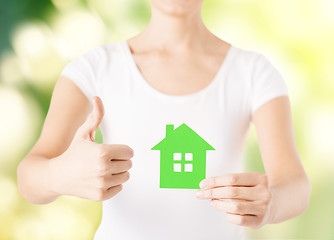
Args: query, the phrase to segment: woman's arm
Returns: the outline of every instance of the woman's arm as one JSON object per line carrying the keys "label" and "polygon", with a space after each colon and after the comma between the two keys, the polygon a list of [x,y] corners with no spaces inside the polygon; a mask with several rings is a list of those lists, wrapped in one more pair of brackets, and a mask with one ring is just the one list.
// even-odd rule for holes
{"label": "woman's arm", "polygon": [[51,190],[51,178],[50,159],[60,156],[69,146],[78,127],[84,122],[89,111],[90,105],[88,99],[72,81],[64,77],[60,77],[57,82],[54,89],[50,105],[42,130],[41,134],[38,140],[31,150],[19,165],[17,171],[19,192],[28,200],[33,203],[47,203],[56,199],[59,195]]}
{"label": "woman's arm", "polygon": [[300,214],[307,208],[309,200],[311,188],[298,154],[295,142],[291,117],[289,101],[288,97],[282,96],[274,99],[266,103],[254,112],[253,120],[256,129],[262,157],[266,174],[258,173],[236,173],[220,176],[207,178],[200,183],[201,189],[196,193],[197,197],[204,199],[212,199],[211,203],[214,208],[227,213],[226,216],[227,220],[235,224],[254,228],[258,228],[269,223],[278,223]]}
{"label": "woman's arm", "polygon": [[272,193],[272,200],[269,217],[269,223],[278,223],[298,215],[302,213],[307,208],[309,201],[311,189],[310,183],[303,167],[296,145],[291,114],[289,98],[286,96],[282,96],[270,101],[257,109],[253,115],[253,120],[256,130],[263,163],[268,179],[269,187]]}
{"label": "woman's arm", "polygon": [[17,170],[18,186],[20,192],[29,202],[37,204],[43,204],[51,202],[61,195],[71,195],[101,201],[109,198],[121,191],[123,183],[129,179],[129,170],[133,164],[130,159],[133,155],[133,150],[126,145],[118,144],[98,144],[94,142],[94,136],[97,128],[102,120],[104,112],[102,101],[96,97],[93,100],[93,110],[86,120],[90,105],[88,99],[74,83],[69,79],[61,76],[56,85],[53,94],[49,110],[39,139],[31,150],[19,165]]}

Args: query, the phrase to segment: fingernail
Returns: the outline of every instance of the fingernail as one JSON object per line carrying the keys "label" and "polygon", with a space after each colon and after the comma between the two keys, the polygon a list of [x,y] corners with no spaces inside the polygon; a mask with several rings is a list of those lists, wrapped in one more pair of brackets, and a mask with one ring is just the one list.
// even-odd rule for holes
{"label": "fingernail", "polygon": [[206,184],[204,180],[200,182],[200,185],[199,183],[200,188],[205,188],[206,186]]}
{"label": "fingernail", "polygon": [[197,191],[196,194],[197,197],[200,197],[204,195],[203,191]]}

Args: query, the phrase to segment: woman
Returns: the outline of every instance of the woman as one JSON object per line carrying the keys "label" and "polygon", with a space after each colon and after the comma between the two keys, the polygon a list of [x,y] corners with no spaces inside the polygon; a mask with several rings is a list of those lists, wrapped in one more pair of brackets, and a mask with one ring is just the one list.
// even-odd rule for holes
{"label": "woman", "polygon": [[[169,1],[165,0],[151,0],[152,15],[146,30],[127,40],[111,44],[101,45],[69,63],[64,69],[55,87],[49,109],[40,138],[18,167],[18,183],[21,194],[30,202],[40,204],[52,202],[62,195],[71,195],[103,202],[103,216],[101,224],[95,235],[95,239],[240,239],[243,233],[241,226],[258,228],[266,224],[279,223],[302,213],[307,207],[310,194],[310,184],[303,168],[295,143],[287,88],[280,74],[266,57],[258,53],[238,48],[218,38],[204,26],[201,16],[202,0]],[[209,144],[213,149],[206,151],[206,159],[189,159],[191,168],[185,167],[184,156],[175,149],[180,158],[170,159],[170,168],[159,169],[164,163],[158,151],[150,150],[165,137],[172,136],[183,123]],[[242,143],[251,121],[255,125],[266,174],[242,172]],[[192,187],[161,187],[163,179],[160,171],[178,172],[202,188],[197,190]],[[199,184],[186,173],[198,170],[205,172]],[[94,141],[95,131],[99,125],[105,142],[97,145]],[[204,160],[205,168],[196,169],[198,162]],[[179,144],[190,144],[194,141],[190,139]]]}

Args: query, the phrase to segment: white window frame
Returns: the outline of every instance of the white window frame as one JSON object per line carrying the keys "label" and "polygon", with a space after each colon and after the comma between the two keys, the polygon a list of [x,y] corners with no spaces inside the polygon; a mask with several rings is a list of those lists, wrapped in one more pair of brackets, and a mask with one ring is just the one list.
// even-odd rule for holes
{"label": "white window frame", "polygon": [[[183,168],[183,172],[193,172],[193,162],[192,164],[193,158],[193,153],[184,153],[176,152],[178,153],[173,153],[173,171],[176,172],[182,172],[182,166]],[[184,156],[184,161],[185,159],[186,163],[180,161],[182,160],[182,156]]]}

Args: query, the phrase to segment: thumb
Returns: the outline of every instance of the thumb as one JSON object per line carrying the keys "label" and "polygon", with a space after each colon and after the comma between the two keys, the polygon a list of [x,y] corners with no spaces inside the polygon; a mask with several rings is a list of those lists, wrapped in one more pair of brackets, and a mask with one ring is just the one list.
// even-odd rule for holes
{"label": "thumb", "polygon": [[85,122],[81,125],[77,132],[78,137],[80,137],[88,140],[89,138],[91,141],[95,141],[95,133],[103,118],[104,114],[104,107],[101,99],[97,96],[96,95],[93,99],[93,107],[92,111],[89,115]]}

